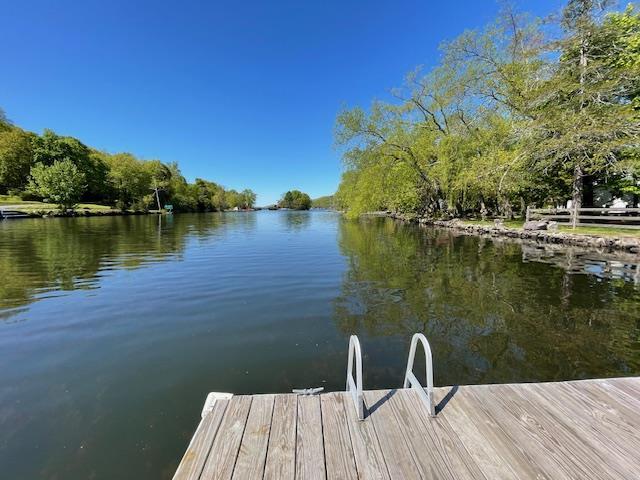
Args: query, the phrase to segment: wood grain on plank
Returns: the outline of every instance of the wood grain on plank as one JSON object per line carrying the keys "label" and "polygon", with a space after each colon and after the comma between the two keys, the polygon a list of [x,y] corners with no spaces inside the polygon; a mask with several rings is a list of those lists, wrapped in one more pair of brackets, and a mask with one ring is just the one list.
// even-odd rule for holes
{"label": "wood grain on plank", "polygon": [[253,397],[250,410],[241,443],[233,474],[234,479],[263,478],[273,410],[274,404],[274,395],[257,395]]}
{"label": "wood grain on plank", "polygon": [[574,466],[574,476],[594,476],[600,478],[624,478],[628,475],[626,469],[619,464],[614,457],[610,456],[602,448],[594,447],[589,438],[582,429],[577,429],[563,418],[556,405],[539,401],[535,396],[529,395],[522,385],[504,385],[494,390],[494,394],[501,398],[501,402],[509,402],[514,408],[513,414],[524,419],[528,416],[536,422],[528,422],[529,428],[534,428],[546,444],[563,452],[568,463]]}
{"label": "wood grain on plank", "polygon": [[421,474],[410,452],[405,438],[406,434],[398,423],[389,402],[390,398],[397,393],[395,389],[387,391],[368,391],[364,393],[368,414],[364,420],[373,422],[389,474],[392,479],[404,479],[409,480],[421,478]]}
{"label": "wood grain on plank", "polygon": [[501,392],[497,385],[484,385],[468,389],[502,428],[505,433],[512,441],[525,449],[530,458],[552,478],[561,479],[589,478],[584,466],[575,463],[567,451],[554,436],[553,432],[546,430],[545,427],[535,415],[522,409],[506,392]]}
{"label": "wood grain on plank", "polygon": [[359,420],[356,413],[355,406],[350,398],[345,400],[345,408],[349,430],[351,440],[357,469],[359,478],[365,480],[387,480],[390,478],[373,422],[366,415],[363,421]]}
{"label": "wood grain on plank", "polygon": [[[460,387],[455,397],[455,402],[451,402],[444,408],[448,409],[457,410],[456,418],[462,419],[467,418],[472,421],[487,443],[499,456],[501,463],[508,464],[511,470],[520,478],[552,479],[528,452],[527,445],[519,443],[509,436],[491,413],[485,410],[485,405],[472,395],[469,387]],[[461,425],[454,424],[459,430]]]}
{"label": "wood grain on plank", "polygon": [[633,398],[640,399],[640,377],[624,377],[622,378],[618,378],[603,380],[604,382],[609,383],[615,386],[620,387],[625,387],[625,391],[627,391]]}
{"label": "wood grain on plank", "polygon": [[222,420],[225,411],[229,402],[225,399],[215,401],[212,409],[201,421],[174,476],[174,480],[197,480],[200,476],[211,448],[212,444]]}
{"label": "wood grain on plank", "polygon": [[307,480],[325,479],[326,477],[320,398],[317,396],[298,396],[297,422],[296,465],[296,478]]}
{"label": "wood grain on plank", "polygon": [[252,396],[243,396],[235,396],[231,398],[218,432],[213,442],[210,453],[201,476],[202,479],[211,480],[222,480],[231,479],[251,404],[252,400]]}
{"label": "wood grain on plank", "polygon": [[538,395],[548,400],[569,419],[582,425],[602,448],[606,448],[618,453],[624,457],[632,459],[638,455],[638,451],[636,435],[630,435],[625,426],[621,426],[616,411],[608,409],[603,409],[601,405],[580,394],[559,387],[552,390],[543,385],[531,384],[527,387]]}
{"label": "wood grain on plank", "polygon": [[611,382],[604,380],[606,381],[600,381],[594,382],[597,386],[619,402],[627,406],[639,414],[635,415],[631,415],[631,419],[637,421],[640,414],[640,393],[636,392],[633,384],[628,384],[621,382]]}
{"label": "wood grain on plank", "polygon": [[345,409],[346,393],[342,392],[334,392],[321,395],[322,422],[325,450],[325,459],[327,478],[332,479],[357,479],[358,477]]}
{"label": "wood grain on plank", "polygon": [[460,440],[466,450],[476,463],[487,479],[495,479],[514,480],[522,477],[513,470],[509,454],[503,453],[496,442],[490,443],[482,430],[483,426],[475,424],[473,416],[467,415],[467,411],[459,406],[459,398],[456,394],[460,387],[436,388],[435,395],[436,401],[442,400],[446,395],[451,397],[436,417],[440,421],[445,421],[451,430]]}
{"label": "wood grain on plank", "polygon": [[293,394],[284,394],[276,396],[275,400],[264,476],[265,480],[293,480],[295,475],[296,432],[297,412],[297,397]]}
{"label": "wood grain on plank", "polygon": [[606,431],[599,422],[594,422],[585,414],[584,410],[576,407],[576,402],[571,397],[565,396],[556,389],[547,388],[542,391],[538,390],[534,384],[517,385],[518,393],[525,396],[539,408],[546,409],[549,416],[559,423],[572,430],[577,437],[597,453],[589,456],[602,459],[602,463],[618,476],[627,477],[629,472],[633,478],[633,474],[637,469],[637,463],[631,458],[610,439],[606,439]]}
{"label": "wood grain on plank", "polygon": [[423,470],[423,477],[465,479],[469,480],[484,479],[484,475],[476,463],[466,450],[463,444],[442,416],[431,417],[426,407],[420,399],[415,391],[408,389],[398,390],[398,394],[391,399],[391,404],[397,416],[399,422],[404,428],[417,465]]}

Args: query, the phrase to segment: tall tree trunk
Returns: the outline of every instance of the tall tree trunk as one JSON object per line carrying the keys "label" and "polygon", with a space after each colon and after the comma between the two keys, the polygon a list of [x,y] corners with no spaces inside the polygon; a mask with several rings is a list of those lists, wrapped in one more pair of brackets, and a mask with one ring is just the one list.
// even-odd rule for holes
{"label": "tall tree trunk", "polygon": [[158,189],[157,182],[154,178],[154,187],[156,200],[157,202],[158,210],[159,210],[163,209],[161,207]]}
{"label": "tall tree trunk", "polygon": [[485,220],[487,216],[488,211],[485,204],[484,200],[481,196],[480,203],[480,213],[482,220]]}
{"label": "tall tree trunk", "polygon": [[[572,187],[572,208],[573,212],[571,221],[573,229],[577,227],[579,211],[582,205],[583,189],[583,173],[582,168],[579,162],[576,162],[574,169]],[[584,32],[581,39],[580,56],[580,113],[585,107],[585,91],[584,87],[586,74],[587,60],[587,47],[588,45],[586,36]]]}
{"label": "tall tree trunk", "polygon": [[578,218],[579,210],[582,204],[583,184],[583,174],[581,166],[577,163],[574,168],[573,180],[572,187],[572,223],[572,227],[575,228],[578,222]]}

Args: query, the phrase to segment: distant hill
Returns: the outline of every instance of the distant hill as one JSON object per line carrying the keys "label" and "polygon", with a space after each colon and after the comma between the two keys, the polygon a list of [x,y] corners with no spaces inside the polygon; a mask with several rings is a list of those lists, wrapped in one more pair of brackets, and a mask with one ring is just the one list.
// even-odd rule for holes
{"label": "distant hill", "polygon": [[312,200],[312,208],[318,208],[335,209],[336,207],[333,194],[327,196],[323,196]]}

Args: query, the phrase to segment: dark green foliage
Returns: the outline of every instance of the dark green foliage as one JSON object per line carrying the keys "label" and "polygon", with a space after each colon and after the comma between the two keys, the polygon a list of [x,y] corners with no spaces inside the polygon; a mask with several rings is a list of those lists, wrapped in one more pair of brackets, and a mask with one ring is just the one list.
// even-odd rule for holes
{"label": "dark green foliage", "polygon": [[[175,211],[219,211],[231,208],[246,209],[254,208],[256,194],[247,189],[240,192],[225,189],[216,183],[197,178],[194,184],[189,184],[182,175],[177,163],[165,164],[158,160],[142,160],[129,153],[112,154],[92,149],[73,137],[59,135],[48,129],[40,136],[13,126],[0,108],[0,193],[11,193],[34,199],[47,199],[58,204],[64,209],[71,208],[80,200],[110,204],[122,209],[144,210],[162,208],[167,204],[172,204]],[[65,174],[71,175],[68,180]]]}
{"label": "dark green foliage", "polygon": [[16,128],[9,128],[4,131],[0,131],[0,193],[5,193],[11,190],[19,190],[24,189],[28,182],[29,173],[33,163],[32,139],[33,135]]}
{"label": "dark green foliage", "polygon": [[298,210],[306,210],[310,209],[312,204],[311,199],[308,194],[302,192],[298,190],[294,190],[290,191],[287,191],[283,196],[278,205],[281,208],[286,208]]}

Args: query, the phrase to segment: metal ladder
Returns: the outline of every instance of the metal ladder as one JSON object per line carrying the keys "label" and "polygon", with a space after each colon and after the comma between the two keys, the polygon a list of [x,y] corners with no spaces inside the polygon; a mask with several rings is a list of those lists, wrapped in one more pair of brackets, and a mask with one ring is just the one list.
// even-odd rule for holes
{"label": "metal ladder", "polygon": [[[360,343],[356,335],[351,335],[349,343],[348,363],[347,368],[346,387],[346,391],[350,393],[355,406],[357,417],[360,421],[364,419],[364,401],[362,387],[362,357]],[[356,374],[355,382],[352,374],[354,357],[355,358]]]}
{"label": "metal ladder", "polygon": [[[430,416],[436,416],[433,391],[433,367],[432,354],[429,342],[422,333],[415,333],[412,338],[404,381],[403,388],[411,388],[416,391],[420,399],[425,405]],[[350,395],[353,401],[358,420],[364,420],[364,403],[362,381],[362,356],[360,344],[357,335],[351,335],[349,342],[348,362],[346,376],[346,390]],[[426,389],[419,381],[413,372],[413,368],[418,341],[422,344],[425,353],[426,371]],[[355,381],[352,373],[355,359]]]}
{"label": "metal ladder", "polygon": [[[433,366],[431,349],[428,341],[422,333],[417,333],[413,335],[411,343],[408,360],[403,387],[406,388],[411,388],[416,391],[421,400],[426,406],[431,417],[436,415],[433,397]],[[413,367],[418,341],[422,344],[425,353],[426,369],[426,393],[424,388],[420,383],[413,372]]]}

